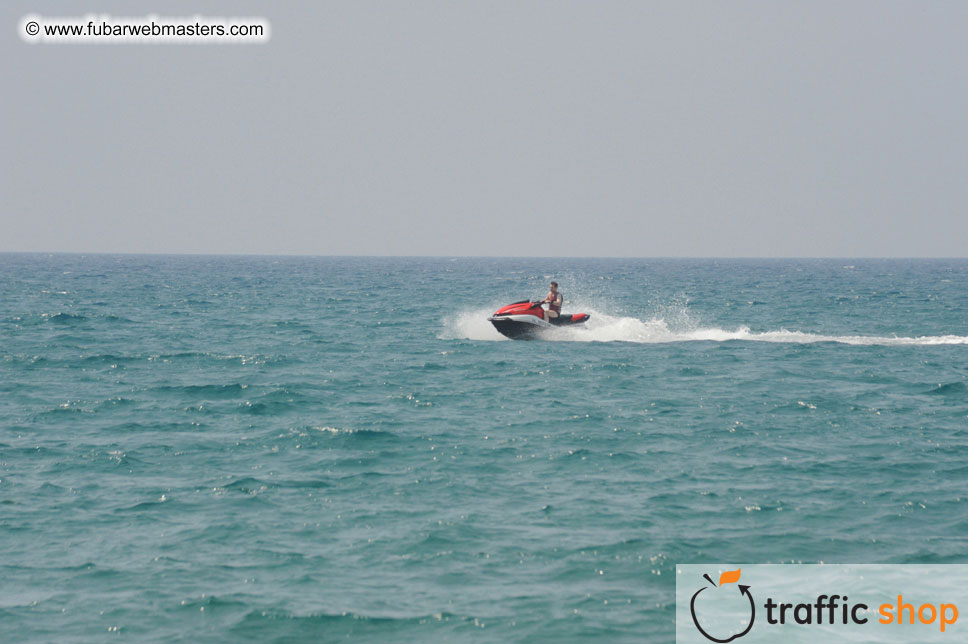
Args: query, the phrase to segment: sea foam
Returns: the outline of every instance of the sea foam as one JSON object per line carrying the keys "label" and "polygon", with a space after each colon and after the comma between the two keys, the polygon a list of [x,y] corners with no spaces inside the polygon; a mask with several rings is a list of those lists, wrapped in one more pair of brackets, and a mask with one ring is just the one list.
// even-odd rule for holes
{"label": "sea foam", "polygon": [[[881,336],[825,334],[783,329],[753,332],[748,326],[739,326],[733,329],[702,325],[691,319],[684,307],[674,306],[649,319],[640,319],[632,316],[612,315],[587,307],[579,307],[592,316],[583,327],[560,329],[541,338],[548,341],[593,342],[667,343],[701,341],[723,342],[728,341],[740,341],[801,344],[830,342],[851,345],[903,346],[918,345],[968,345],[968,336],[950,335],[922,336]],[[506,341],[486,319],[498,307],[488,308],[462,311],[444,321],[444,328],[439,337],[443,339],[464,339],[484,341]]]}

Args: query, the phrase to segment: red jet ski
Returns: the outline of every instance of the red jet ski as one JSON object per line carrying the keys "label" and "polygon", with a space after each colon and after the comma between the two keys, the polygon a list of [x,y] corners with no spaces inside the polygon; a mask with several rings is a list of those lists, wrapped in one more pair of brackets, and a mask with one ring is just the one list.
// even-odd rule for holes
{"label": "red jet ski", "polygon": [[511,339],[531,339],[552,333],[556,330],[582,324],[588,320],[590,315],[586,313],[567,314],[562,312],[557,318],[545,319],[544,312],[540,302],[524,300],[507,305],[499,309],[488,319],[499,333]]}

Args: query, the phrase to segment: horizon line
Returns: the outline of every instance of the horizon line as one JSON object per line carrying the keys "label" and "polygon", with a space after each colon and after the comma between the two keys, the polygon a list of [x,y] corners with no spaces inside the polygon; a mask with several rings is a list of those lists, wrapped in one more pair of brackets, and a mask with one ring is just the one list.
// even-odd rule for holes
{"label": "horizon line", "polygon": [[355,254],[264,253],[188,252],[175,251],[162,252],[88,251],[72,251],[0,250],[0,255],[42,255],[111,256],[176,257],[228,257],[303,258],[438,259],[528,259],[553,260],[620,259],[666,260],[966,260],[968,256],[880,255],[859,255],[855,256],[823,255],[758,256],[754,255],[719,256],[711,255],[572,255],[550,256],[524,255],[464,255],[432,254],[428,255],[408,254],[403,255]]}

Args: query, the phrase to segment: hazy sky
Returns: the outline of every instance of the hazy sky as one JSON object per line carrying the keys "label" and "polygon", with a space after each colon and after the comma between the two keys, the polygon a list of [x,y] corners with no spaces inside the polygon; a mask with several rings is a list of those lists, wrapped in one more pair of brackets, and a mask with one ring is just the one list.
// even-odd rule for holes
{"label": "hazy sky", "polygon": [[[131,2],[15,2],[0,6],[0,156],[0,251],[604,256],[967,256],[968,226],[968,2],[563,2]],[[160,15],[265,16],[273,32],[267,45],[31,45],[20,40],[17,23],[27,13],[74,16],[101,12],[119,16]]]}

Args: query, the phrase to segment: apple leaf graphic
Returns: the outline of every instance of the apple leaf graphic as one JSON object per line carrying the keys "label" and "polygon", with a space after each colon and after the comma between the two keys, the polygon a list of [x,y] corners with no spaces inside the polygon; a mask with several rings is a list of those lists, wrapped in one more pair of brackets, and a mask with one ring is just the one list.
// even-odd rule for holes
{"label": "apple leaf graphic", "polygon": [[735,583],[739,581],[741,574],[741,569],[738,569],[734,571],[724,571],[720,576],[719,582],[719,586],[728,583]]}

